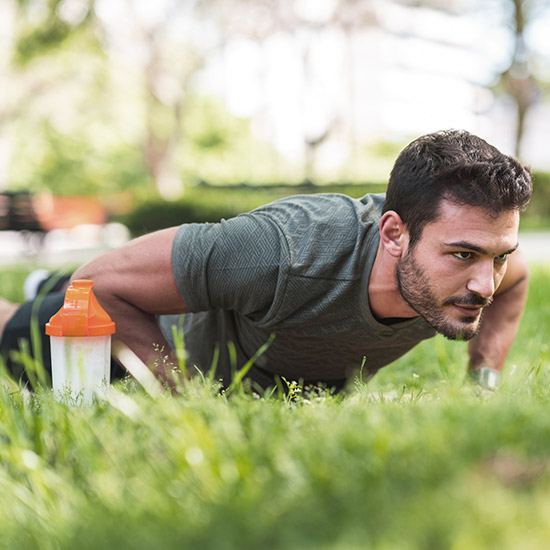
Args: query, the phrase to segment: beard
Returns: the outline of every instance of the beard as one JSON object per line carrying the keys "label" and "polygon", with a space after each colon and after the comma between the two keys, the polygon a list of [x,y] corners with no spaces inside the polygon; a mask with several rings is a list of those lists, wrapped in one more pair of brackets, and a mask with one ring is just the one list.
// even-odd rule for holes
{"label": "beard", "polygon": [[474,337],[479,331],[481,325],[480,314],[455,318],[445,312],[446,307],[455,304],[485,307],[491,303],[492,299],[483,297],[475,293],[470,292],[462,296],[452,296],[443,300],[439,299],[429,278],[414,258],[413,251],[409,250],[404,257],[400,259],[396,267],[396,276],[399,290],[403,298],[412,309],[427,321],[429,325],[445,337],[451,340],[468,340]]}

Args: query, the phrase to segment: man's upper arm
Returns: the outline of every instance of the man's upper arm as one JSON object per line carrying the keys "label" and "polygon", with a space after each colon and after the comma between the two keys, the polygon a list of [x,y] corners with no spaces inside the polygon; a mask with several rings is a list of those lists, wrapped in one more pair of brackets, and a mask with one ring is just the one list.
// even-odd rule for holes
{"label": "man's upper arm", "polygon": [[529,272],[527,262],[519,249],[517,250],[509,256],[507,268],[505,275],[495,294],[500,294],[504,292],[522,281],[527,281]]}
{"label": "man's upper arm", "polygon": [[518,250],[510,255],[505,276],[495,294],[495,298],[492,304],[486,308],[483,314],[483,323],[478,334],[468,342],[468,348],[470,359],[470,370],[475,370],[485,366],[500,371],[504,365],[506,357],[516,335],[526,301],[528,284],[528,273],[527,262]]}
{"label": "man's upper arm", "polygon": [[257,320],[261,320],[276,302],[278,283],[284,275],[288,254],[282,245],[280,232],[268,217],[255,214],[246,214],[215,224],[194,224],[182,226],[175,237],[172,260],[176,284],[190,310],[194,312],[216,309],[233,310]]}
{"label": "man's upper arm", "polygon": [[178,228],[175,227],[158,231],[133,240],[124,245],[93,260],[76,271],[72,278],[85,278],[93,280],[95,293],[100,301],[116,299],[131,304],[147,314],[186,313],[188,309],[175,283],[171,261],[173,240]]}

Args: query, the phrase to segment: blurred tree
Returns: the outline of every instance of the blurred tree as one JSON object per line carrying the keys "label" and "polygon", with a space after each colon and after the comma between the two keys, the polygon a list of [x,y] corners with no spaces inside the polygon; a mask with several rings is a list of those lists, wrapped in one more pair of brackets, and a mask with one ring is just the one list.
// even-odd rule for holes
{"label": "blurred tree", "polygon": [[537,55],[533,50],[527,38],[528,28],[537,18],[548,14],[550,7],[550,0],[399,0],[405,4],[431,7],[456,14],[479,13],[505,28],[509,34],[510,47],[508,52],[503,52],[503,61],[495,80],[493,88],[497,93],[509,95],[516,107],[516,127],[514,145],[515,156],[521,157],[521,145],[525,130],[525,123],[528,111],[540,98],[545,89],[548,89],[549,83],[542,75],[537,74],[535,59]]}
{"label": "blurred tree", "polygon": [[[222,47],[227,31],[226,23],[231,22],[233,31],[237,26],[236,8],[243,8],[242,13],[254,11],[254,7],[244,0],[158,0],[154,3],[140,0],[48,0],[17,0],[19,24],[16,49],[16,61],[22,71],[43,59],[52,59],[73,48],[80,41],[77,55],[98,55],[102,60],[96,86],[103,89],[102,96],[88,97],[89,105],[98,105],[100,97],[105,101],[94,123],[111,115],[113,127],[120,115],[128,106],[113,102],[125,100],[133,106],[134,132],[130,139],[141,151],[144,166],[152,189],[165,198],[177,198],[183,191],[182,172],[195,164],[193,159],[184,158],[184,154],[195,154],[201,157],[200,150],[209,151],[212,157],[216,149],[225,158],[230,148],[221,132],[229,129],[219,114],[217,121],[208,117],[202,118],[209,126],[189,137],[197,140],[196,147],[184,147],[184,130],[194,125],[186,123],[186,118],[196,119],[196,113],[188,112],[195,79],[209,57]],[[52,146],[42,166],[43,181],[49,185],[56,181],[67,180],[67,169],[72,165],[72,173],[88,174],[92,181],[91,188],[96,188],[100,171],[86,170],[87,157],[78,159],[78,153],[91,150],[88,142],[79,149],[77,136],[73,134],[67,148],[58,146],[62,137],[47,121],[45,125]],[[193,107],[208,108],[209,102],[194,103]],[[56,180],[56,168],[64,170],[64,176]],[[250,136],[250,131],[241,125],[241,132]],[[240,142],[231,131],[233,141]],[[136,181],[143,180],[136,173]],[[88,44],[82,44],[85,36]]]}
{"label": "blurred tree", "polygon": [[[31,82],[26,93],[18,90],[18,98],[36,99],[46,91],[81,80],[84,72],[90,73],[91,55],[103,61],[96,64],[96,81],[88,83],[92,92],[102,89],[103,94],[80,99],[87,102],[86,111],[100,110],[104,114],[87,123],[95,124],[109,112],[109,94],[111,85],[117,86],[115,72],[126,71],[127,81],[136,83],[137,87],[129,93],[128,100],[139,111],[141,102],[141,144],[144,165],[154,189],[164,196],[178,196],[181,192],[182,186],[176,152],[181,141],[181,130],[185,96],[193,76],[203,65],[205,57],[203,50],[190,40],[180,37],[175,38],[174,21],[181,22],[200,1],[183,4],[175,0],[156,2],[154,6],[138,0],[121,0],[114,3],[99,0],[10,0],[16,11],[16,34],[14,47],[13,68],[19,72],[20,79]],[[67,148],[55,146],[50,151],[61,154],[56,165],[66,169],[71,165],[73,174],[79,166],[79,160],[74,157],[79,148],[68,142]],[[51,112],[38,117],[46,122],[43,127],[50,138],[56,134],[56,145],[63,135],[51,128]],[[56,178],[51,161],[44,180],[51,184]],[[54,70],[36,70],[46,61],[52,66],[62,66],[56,75]],[[13,110],[9,113],[0,113],[0,119],[16,118],[21,112]],[[71,142],[78,143],[73,128]],[[84,143],[81,151],[88,150],[90,143]],[[101,99],[105,100],[106,109],[99,105]],[[63,63],[54,63],[63,56]]]}
{"label": "blurred tree", "polygon": [[14,55],[15,60],[18,65],[24,66],[38,57],[45,56],[57,51],[67,42],[74,39],[81,33],[85,33],[90,40],[89,46],[97,45],[93,35],[88,32],[94,16],[93,6],[95,0],[50,0],[46,1],[32,0],[16,0],[18,33]]}
{"label": "blurred tree", "polygon": [[[301,100],[299,120],[295,121],[302,135],[302,178],[306,180],[322,180],[324,176],[316,166],[321,147],[340,132],[340,139],[347,141],[353,150],[351,157],[359,156],[357,120],[356,114],[357,100],[356,94],[357,84],[355,80],[361,61],[356,55],[355,41],[362,32],[376,24],[374,1],[368,0],[287,0],[218,0],[215,11],[210,4],[202,11],[216,21],[223,34],[221,47],[226,48],[232,38],[243,37],[257,45],[257,50],[262,58],[261,66],[257,69],[264,96],[254,114],[274,140],[276,132],[270,123],[268,113],[271,107],[268,102],[273,100],[271,92],[273,75],[270,71],[270,47],[276,39],[287,40],[300,63],[300,74],[286,83]],[[319,46],[327,36],[340,38],[348,46],[342,60],[342,89],[347,93],[346,112],[341,112],[337,106],[319,68]]]}
{"label": "blurred tree", "polygon": [[[226,73],[225,56],[230,44],[242,38],[255,44],[259,60],[254,82],[263,95],[250,114],[255,116],[253,129],[271,143],[275,142],[274,111],[267,114],[276,88],[267,62],[281,36],[302,64],[290,79],[283,70],[276,75],[296,98],[295,134],[301,132],[303,155],[292,166],[296,178],[303,159],[303,177],[321,178],[325,145],[336,138],[356,149],[356,158],[365,158],[364,148],[358,146],[359,136],[356,107],[360,100],[356,79],[366,62],[356,54],[365,29],[377,25],[377,1],[361,0],[154,0],[1,0],[0,25],[7,13],[16,31],[12,64],[0,76],[11,88],[0,105],[0,169],[2,165],[2,135],[11,120],[17,120],[18,148],[27,150],[13,159],[19,182],[30,181],[39,172],[41,185],[60,189],[78,179],[83,190],[132,186],[153,189],[165,197],[178,197],[187,179],[214,178],[258,178],[269,171],[286,175],[281,155],[254,141],[249,121],[230,116],[221,101],[197,101],[196,86],[206,65],[217,92],[221,82],[237,78]],[[518,106],[518,152],[526,114],[540,89],[525,36],[530,21],[550,4],[548,0],[396,0],[414,6],[427,5],[455,13],[484,9],[500,25],[509,25],[514,46],[498,71],[503,71],[498,90],[511,96]],[[344,45],[337,87],[347,91],[349,101],[329,97],[331,83],[319,76],[326,66],[315,50],[327,33]],[[234,159],[240,154],[240,165]]]}
{"label": "blurred tree", "polygon": [[[218,30],[226,19],[224,10],[216,11],[216,18],[209,11],[216,6],[240,5],[244,2],[224,0],[181,3],[168,0],[153,5],[139,0],[69,0],[46,2],[39,0],[12,0],[10,22],[15,28],[9,74],[0,73],[0,78],[13,87],[9,102],[6,93],[0,105],[0,154],[3,129],[10,129],[9,143],[14,153],[10,162],[9,186],[51,190],[56,193],[99,193],[124,189],[143,190],[147,187],[165,197],[175,197],[181,193],[182,182],[211,178],[215,181],[240,181],[251,178],[266,181],[276,172],[280,173],[284,164],[267,143],[258,142],[252,135],[249,122],[229,115],[222,102],[209,98],[199,100],[194,92],[194,79],[208,56],[217,48],[223,36]],[[8,14],[5,3],[0,8],[0,24]]]}
{"label": "blurred tree", "polygon": [[[36,106],[36,97],[52,95],[57,92],[60,84],[70,85],[74,80],[74,73],[62,67],[68,62],[66,56],[61,63],[54,59],[70,43],[72,48],[96,54],[99,50],[88,25],[90,6],[87,1],[79,2],[79,11],[67,9],[68,1],[39,2],[34,0],[4,0],[0,8],[0,21],[3,26],[2,33],[3,45],[0,63],[0,79],[3,92],[0,104],[0,148],[3,152],[0,165],[0,187],[4,188],[11,183],[10,178],[11,164],[19,158],[14,146],[17,132],[24,126],[24,120],[35,116],[35,127],[26,128],[28,142],[32,142],[43,118],[37,111],[45,112],[49,108],[44,105]],[[44,61],[47,56],[50,62],[46,67]]]}
{"label": "blurred tree", "polygon": [[[14,101],[2,102],[5,126],[10,128],[10,140],[13,154],[6,173],[11,187],[27,187],[35,190],[48,189],[56,193],[95,193],[117,191],[131,183],[138,186],[144,180],[139,171],[140,160],[119,136],[116,121],[119,104],[114,101],[106,58],[102,49],[103,29],[95,17],[93,0],[54,0],[47,2],[36,0],[18,0],[10,3],[13,16],[12,57],[6,65]],[[109,168],[113,166],[117,167],[116,175]],[[4,14],[8,13],[4,2]]]}
{"label": "blurred tree", "polygon": [[526,116],[530,108],[538,99],[542,91],[541,81],[533,71],[534,67],[533,59],[535,54],[530,47],[526,37],[526,32],[529,22],[537,17],[550,7],[548,0],[506,0],[509,14],[507,18],[507,25],[512,35],[512,49],[511,58],[508,65],[499,77],[499,83],[515,102],[517,114],[517,121],[515,139],[515,153],[518,158],[521,154],[521,144],[525,129]]}
{"label": "blurred tree", "polygon": [[[130,56],[140,71],[143,88],[144,131],[143,148],[145,163],[150,180],[160,195],[166,198],[175,198],[183,192],[183,184],[180,173],[181,163],[179,152],[182,139],[182,119],[186,105],[186,98],[191,86],[193,76],[201,69],[212,46],[208,43],[202,47],[185,34],[189,27],[185,20],[190,20],[196,2],[181,3],[176,0],[165,0],[155,3],[154,9],[143,2],[132,0],[124,0],[116,11],[105,2],[97,2],[99,15],[108,35],[104,47],[111,54],[122,53],[128,60]],[[129,41],[123,44],[116,36],[122,25],[131,31],[122,35]],[[175,30],[175,22],[179,23],[179,30]]]}
{"label": "blurred tree", "polygon": [[183,121],[183,133],[185,137],[178,151],[185,160],[181,172],[184,181],[206,181],[216,183],[234,183],[238,182],[271,183],[282,181],[293,183],[300,182],[299,173],[284,160],[274,149],[270,142],[256,138],[252,133],[250,120],[232,115],[227,110],[222,98],[202,94],[190,94],[186,99],[186,115]]}

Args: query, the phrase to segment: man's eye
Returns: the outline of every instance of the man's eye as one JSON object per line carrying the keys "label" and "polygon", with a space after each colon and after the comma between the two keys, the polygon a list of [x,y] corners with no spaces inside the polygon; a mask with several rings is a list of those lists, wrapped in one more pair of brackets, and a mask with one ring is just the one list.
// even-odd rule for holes
{"label": "man's eye", "polygon": [[461,252],[456,252],[452,254],[457,258],[461,260],[465,260],[473,258],[472,257],[472,252],[460,251]]}
{"label": "man's eye", "polygon": [[495,257],[495,260],[499,262],[503,262],[507,261],[509,254],[507,253],[505,253]]}

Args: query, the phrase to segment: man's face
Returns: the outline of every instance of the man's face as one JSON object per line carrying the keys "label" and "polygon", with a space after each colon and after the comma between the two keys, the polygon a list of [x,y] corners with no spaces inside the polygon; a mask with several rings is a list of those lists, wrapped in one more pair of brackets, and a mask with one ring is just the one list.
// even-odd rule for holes
{"label": "man's face", "polygon": [[494,218],[481,208],[454,204],[444,199],[440,206],[440,215],[436,220],[427,224],[413,250],[408,249],[400,259],[396,268],[396,275],[401,294],[405,301],[436,330],[448,338],[467,340],[473,337],[479,329],[483,308],[490,304],[506,270],[508,256],[517,246],[519,215],[518,211],[507,211]]}

